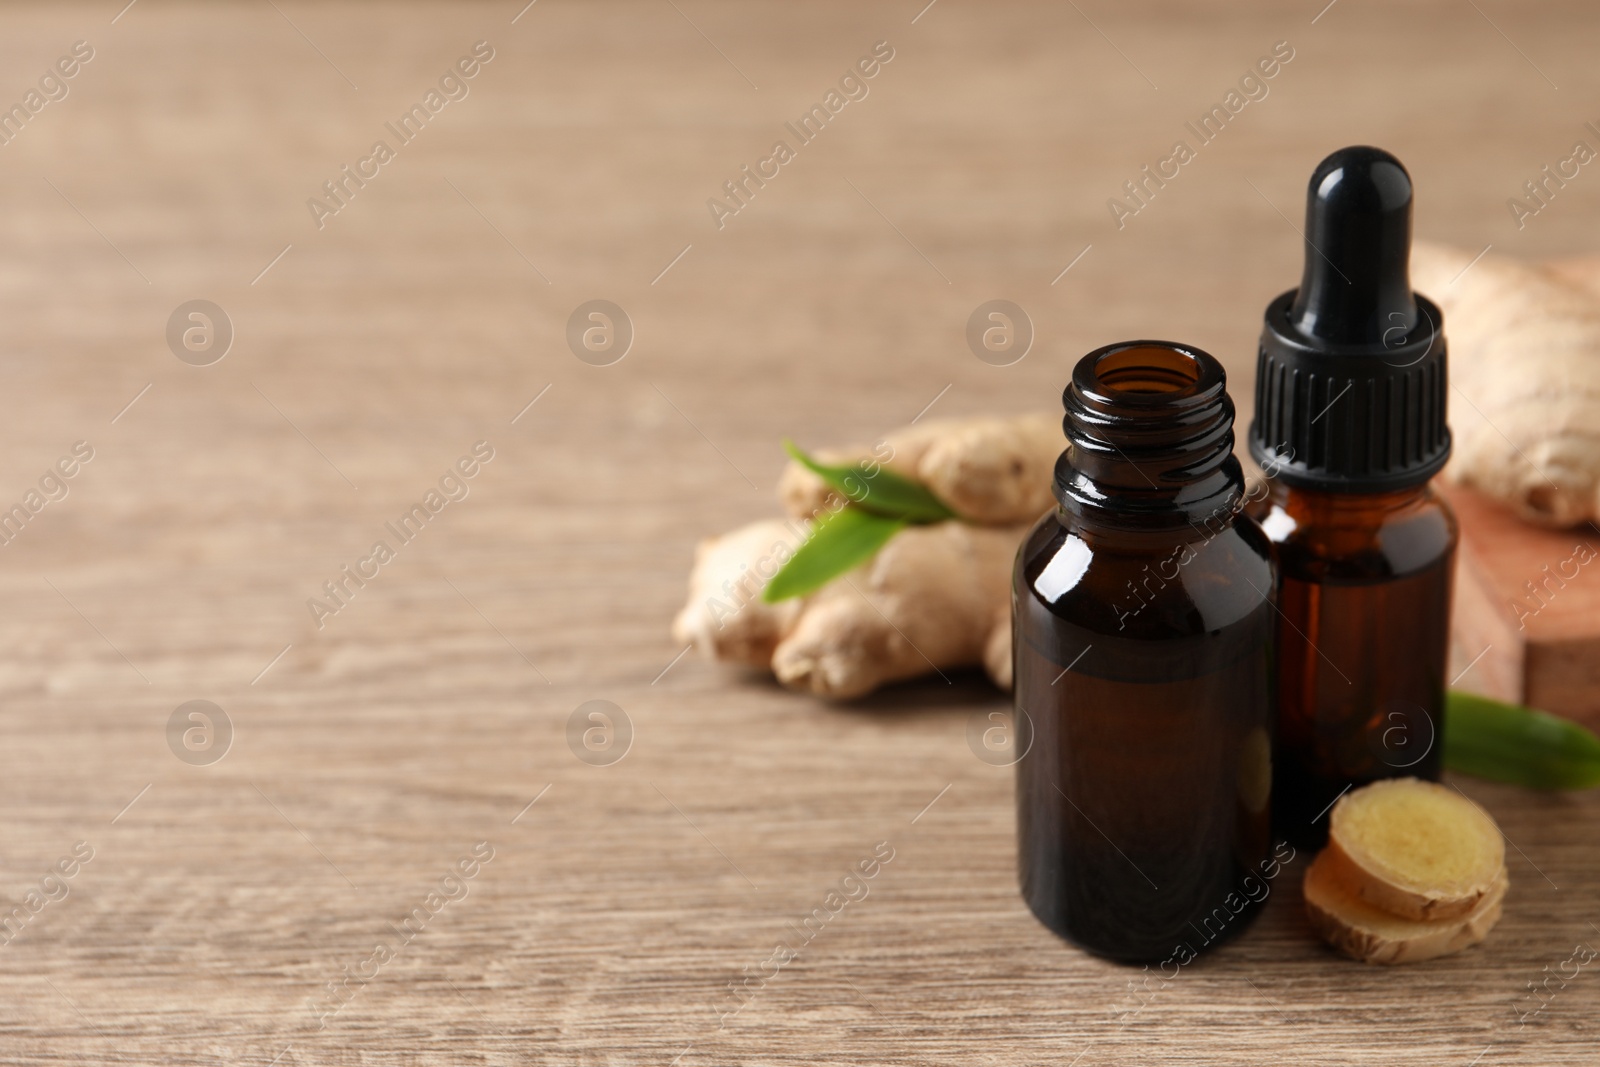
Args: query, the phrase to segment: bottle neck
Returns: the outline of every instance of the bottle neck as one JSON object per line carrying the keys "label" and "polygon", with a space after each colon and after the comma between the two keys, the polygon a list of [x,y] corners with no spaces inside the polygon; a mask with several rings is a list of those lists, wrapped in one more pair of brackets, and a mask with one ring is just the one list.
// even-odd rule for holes
{"label": "bottle neck", "polygon": [[1302,521],[1319,525],[1342,526],[1373,524],[1432,500],[1434,495],[1430,482],[1395,490],[1371,493],[1334,492],[1292,486],[1280,481],[1274,481],[1270,500]]}
{"label": "bottle neck", "polygon": [[1243,501],[1243,471],[1233,453],[1234,407],[1226,392],[1223,368],[1212,356],[1198,350],[1163,342],[1140,341],[1100,349],[1080,361],[1064,394],[1064,430],[1070,447],[1056,464],[1055,492],[1067,525],[1169,539],[1188,528],[1213,532],[1231,523]]}

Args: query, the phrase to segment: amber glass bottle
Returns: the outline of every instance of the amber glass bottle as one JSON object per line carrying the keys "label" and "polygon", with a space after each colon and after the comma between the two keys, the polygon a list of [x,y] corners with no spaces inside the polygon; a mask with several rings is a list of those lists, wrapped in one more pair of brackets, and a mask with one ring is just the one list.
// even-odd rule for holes
{"label": "amber glass bottle", "polygon": [[1446,420],[1447,369],[1442,317],[1436,305],[1410,289],[1408,268],[1412,202],[1410,177],[1394,157],[1376,148],[1356,147],[1338,151],[1320,163],[1309,184],[1303,283],[1268,305],[1261,341],[1250,451],[1268,474],[1272,491],[1258,517],[1279,551],[1280,719],[1275,767],[1275,817],[1279,833],[1297,844],[1318,847],[1326,838],[1328,809],[1344,791],[1380,778],[1402,775],[1438,779],[1456,532],[1454,517],[1427,484],[1448,458],[1451,442]]}
{"label": "amber glass bottle", "polygon": [[1280,575],[1279,608],[1284,613],[1279,642],[1280,710],[1275,807],[1279,829],[1295,843],[1316,847],[1325,838],[1328,806],[1348,787],[1399,774],[1437,780],[1441,753],[1435,726],[1442,721],[1456,524],[1452,513],[1427,485],[1374,494],[1330,493],[1292,487],[1279,480],[1273,487],[1263,525],[1278,544]]}
{"label": "amber glass bottle", "polygon": [[1270,543],[1254,521],[1240,513],[1245,493],[1240,462],[1232,455],[1234,411],[1221,365],[1204,351],[1164,342],[1140,341],[1103,348],[1081,359],[1065,392],[1067,450],[1056,467],[1055,492],[1060,506],[1037,522],[1020,549],[1014,576],[1015,710],[1019,742],[1032,736],[1018,765],[1019,861],[1022,893],[1039,920],[1088,951],[1129,962],[1180,959],[1241,930],[1263,897],[1270,836],[1270,732],[1273,720],[1274,570]]}

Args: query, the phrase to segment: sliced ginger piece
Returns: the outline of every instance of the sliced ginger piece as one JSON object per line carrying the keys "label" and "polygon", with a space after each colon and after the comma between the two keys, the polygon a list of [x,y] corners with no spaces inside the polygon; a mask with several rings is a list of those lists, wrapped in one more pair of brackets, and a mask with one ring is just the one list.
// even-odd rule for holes
{"label": "sliced ginger piece", "polygon": [[1488,892],[1467,915],[1449,919],[1417,920],[1392,915],[1354,897],[1336,871],[1329,850],[1323,851],[1307,870],[1303,885],[1308,918],[1316,932],[1338,951],[1361,962],[1390,965],[1417,962],[1451,954],[1482,941],[1499,919],[1508,882],[1503,869]]}
{"label": "sliced ginger piece", "polygon": [[1452,788],[1412,778],[1381,780],[1344,795],[1332,810],[1327,857],[1328,874],[1360,900],[1397,917],[1418,920],[1454,919],[1473,913],[1503,878],[1504,842],[1496,823],[1483,809]]}

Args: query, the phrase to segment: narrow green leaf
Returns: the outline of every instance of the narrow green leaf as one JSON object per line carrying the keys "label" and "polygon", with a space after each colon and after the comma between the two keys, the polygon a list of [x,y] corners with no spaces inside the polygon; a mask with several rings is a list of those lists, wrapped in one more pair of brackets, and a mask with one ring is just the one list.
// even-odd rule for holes
{"label": "narrow green leaf", "polygon": [[909,525],[906,521],[847,506],[819,520],[809,537],[771,579],[763,591],[762,600],[773,603],[812,592],[834,578],[849,571],[869,559],[896,533]]}
{"label": "narrow green leaf", "polygon": [[1600,785],[1600,738],[1575,723],[1547,713],[1459,691],[1448,692],[1444,730],[1444,763],[1452,769],[1484,778],[1542,789],[1580,789]]}
{"label": "narrow green leaf", "polygon": [[828,465],[815,460],[790,441],[785,439],[784,447],[795,460],[820,477],[857,507],[892,517],[920,523],[940,521],[958,517],[955,513],[924,486],[878,465],[876,471],[869,473],[862,464],[850,465]]}

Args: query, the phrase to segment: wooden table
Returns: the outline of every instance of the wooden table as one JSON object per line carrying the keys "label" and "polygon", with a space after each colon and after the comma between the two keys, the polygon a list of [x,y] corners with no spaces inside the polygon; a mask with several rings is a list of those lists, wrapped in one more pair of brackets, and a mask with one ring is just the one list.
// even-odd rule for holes
{"label": "wooden table", "polygon": [[[25,909],[0,957],[0,1062],[84,1064],[1370,1063],[1593,1064],[1600,977],[1591,964],[1539,1007],[1527,991],[1600,936],[1597,796],[1545,796],[1459,779],[1508,832],[1513,886],[1504,922],[1481,950],[1399,971],[1342,962],[1307,937],[1294,865],[1250,934],[1164,983],[1083,956],[1033,922],[1015,891],[1011,770],[980,763],[965,742],[969,718],[1006,706],[977,676],[900,688],[852,707],[828,707],[683,655],[666,633],[698,537],[771,512],[783,434],[813,445],[868,436],[917,415],[1048,409],[1082,351],[1132,334],[1183,338],[1223,357],[1246,399],[1261,307],[1299,277],[1302,183],[1326,150],[1366,140],[1401,153],[1419,185],[1419,232],[1529,256],[1581,253],[1600,219],[1600,178],[1585,172],[1519,232],[1504,203],[1596,120],[1595,12],[1576,3],[1175,5],[1137,14],[1107,5],[713,3],[232,4],[100,3],[0,10],[0,98],[18,100],[81,39],[94,54],[0,151],[0,285],[5,316],[0,501],[17,504],[79,440],[94,450],[1,554],[0,889]],[[1119,231],[1106,202],[1283,40],[1294,60]],[[894,57],[719,230],[707,205],[881,40]],[[963,340],[968,314],[992,297],[1024,306],[1038,339],[1014,366],[981,363]],[[880,841],[893,861],[774,976],[771,949]],[[636,335],[623,360],[596,367],[568,350],[567,319],[595,298],[622,306]],[[619,705],[632,742],[609,766],[569,740],[569,719],[591,699]],[[174,309],[199,298],[221,306],[235,335],[220,363],[198,334],[182,362],[165,337]],[[412,540],[386,531],[482,440],[494,453]],[[407,143],[386,130],[481,40],[494,51]],[[307,202],[346,165],[370,174],[319,227]],[[315,624],[306,602],[337,578],[355,594]],[[221,707],[233,734],[222,759],[223,723],[173,715],[195,699]]]}

